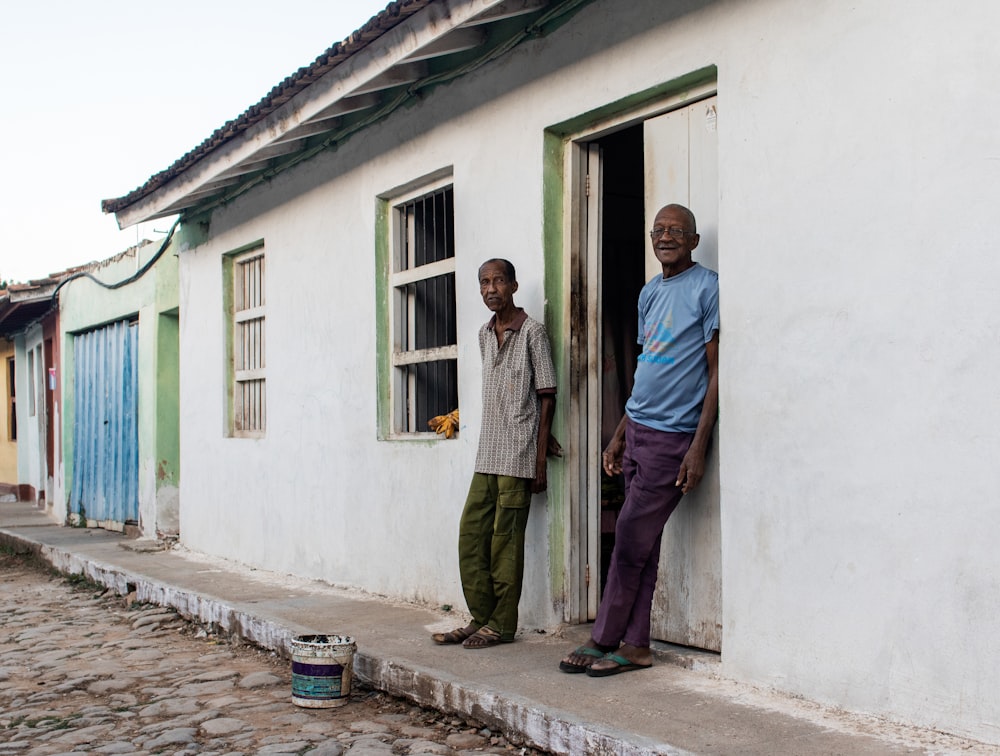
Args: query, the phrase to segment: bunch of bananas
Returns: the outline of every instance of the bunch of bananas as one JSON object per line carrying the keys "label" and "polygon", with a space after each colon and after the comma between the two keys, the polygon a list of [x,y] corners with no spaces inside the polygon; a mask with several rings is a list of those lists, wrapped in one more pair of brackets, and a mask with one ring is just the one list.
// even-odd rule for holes
{"label": "bunch of bananas", "polygon": [[438,434],[442,434],[448,439],[452,438],[458,430],[459,426],[459,411],[456,409],[445,415],[435,416],[428,421],[429,427]]}

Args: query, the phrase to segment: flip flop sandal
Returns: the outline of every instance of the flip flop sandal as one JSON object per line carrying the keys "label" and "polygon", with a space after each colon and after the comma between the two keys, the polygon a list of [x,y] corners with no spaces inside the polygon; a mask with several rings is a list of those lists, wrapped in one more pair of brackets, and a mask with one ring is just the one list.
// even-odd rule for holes
{"label": "flip flop sandal", "polygon": [[478,628],[476,628],[471,625],[464,628],[460,628],[444,633],[434,633],[431,640],[440,645],[458,644],[462,643],[476,632]]}
{"label": "flip flop sandal", "polygon": [[605,653],[595,648],[584,646],[580,646],[574,650],[570,656],[577,655],[592,657],[586,664],[575,664],[566,660],[560,661],[559,668],[562,672],[573,674],[586,672],[590,666],[596,661],[605,657]]}
{"label": "flip flop sandal", "polygon": [[493,646],[501,643],[501,634],[497,631],[485,624],[462,642],[463,648],[476,650]]}
{"label": "flip flop sandal", "polygon": [[593,677],[600,677],[616,675],[625,672],[650,668],[653,664],[637,664],[621,656],[611,653],[604,655],[603,659],[614,662],[617,666],[603,669],[596,669],[591,666],[586,671],[587,675]]}

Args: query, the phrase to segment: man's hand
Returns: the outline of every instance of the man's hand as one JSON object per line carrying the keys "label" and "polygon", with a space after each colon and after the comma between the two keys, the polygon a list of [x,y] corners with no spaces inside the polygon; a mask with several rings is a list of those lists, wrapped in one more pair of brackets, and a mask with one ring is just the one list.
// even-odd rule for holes
{"label": "man's hand", "polygon": [[623,434],[620,438],[617,434],[608,445],[602,454],[602,466],[605,473],[609,476],[614,476],[622,473],[622,460],[625,448],[625,442]]}
{"label": "man's hand", "polygon": [[550,433],[547,445],[547,456],[562,457],[563,453],[563,449],[555,436]]}
{"label": "man's hand", "polygon": [[682,492],[686,494],[695,489],[700,482],[704,475],[705,469],[705,454],[692,448],[685,455],[680,466],[677,479],[675,486],[682,486]]}

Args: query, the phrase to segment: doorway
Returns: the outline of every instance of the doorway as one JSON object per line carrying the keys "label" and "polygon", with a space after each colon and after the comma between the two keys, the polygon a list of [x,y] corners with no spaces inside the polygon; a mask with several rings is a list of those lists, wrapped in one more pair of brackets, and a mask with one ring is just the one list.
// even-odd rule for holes
{"label": "doorway", "polygon": [[[647,233],[657,209],[674,202],[689,206],[696,215],[701,241],[694,260],[718,272],[718,170],[716,136],[717,105],[715,95],[608,130],[576,144],[583,151],[586,177],[582,184],[585,201],[580,202],[586,231],[580,249],[578,290],[586,292],[588,316],[575,322],[600,324],[585,338],[573,339],[587,354],[579,356],[579,364],[587,366],[585,384],[579,386],[580,395],[588,398],[582,406],[581,430],[586,436],[587,461],[580,466],[587,510],[580,517],[586,524],[587,618],[593,620],[606,580],[617,517],[625,498],[622,476],[608,477],[600,468],[600,452],[607,444],[624,412],[640,347],[637,343],[637,299],[642,286],[661,271],[650,250]],[[719,526],[719,474],[718,445],[714,442],[700,488],[685,498],[665,527],[658,583],[653,607],[652,636],[658,640],[717,651],[721,650],[721,538]]]}

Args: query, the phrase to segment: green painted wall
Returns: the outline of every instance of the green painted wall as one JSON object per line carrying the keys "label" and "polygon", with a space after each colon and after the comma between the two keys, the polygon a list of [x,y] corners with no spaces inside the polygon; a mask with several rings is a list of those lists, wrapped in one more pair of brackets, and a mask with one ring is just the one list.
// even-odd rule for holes
{"label": "green painted wall", "polygon": [[[566,279],[563,229],[564,167],[565,143],[563,138],[551,131],[544,134],[543,177],[543,223],[544,289],[546,302],[545,323],[550,339],[560,392],[553,421],[553,432],[564,448],[564,455],[569,443],[568,424],[570,398],[570,330],[566,320],[568,289]],[[570,535],[569,518],[569,479],[567,475],[554,475],[550,473],[548,496],[548,527],[550,588],[553,596],[565,596],[567,592],[567,553]]]}
{"label": "green painted wall", "polygon": [[388,335],[389,329],[389,277],[391,270],[389,243],[389,201],[378,197],[376,201],[375,222],[376,300],[376,321],[379,327],[376,328],[376,352],[379,356],[377,367],[377,431],[379,439],[384,440],[392,433],[392,415],[390,397],[392,375],[391,352]]}
{"label": "green painted wall", "polygon": [[157,489],[166,484],[179,486],[179,356],[179,315],[175,310],[158,316],[156,369],[156,419],[155,427],[156,449],[156,473]]}

